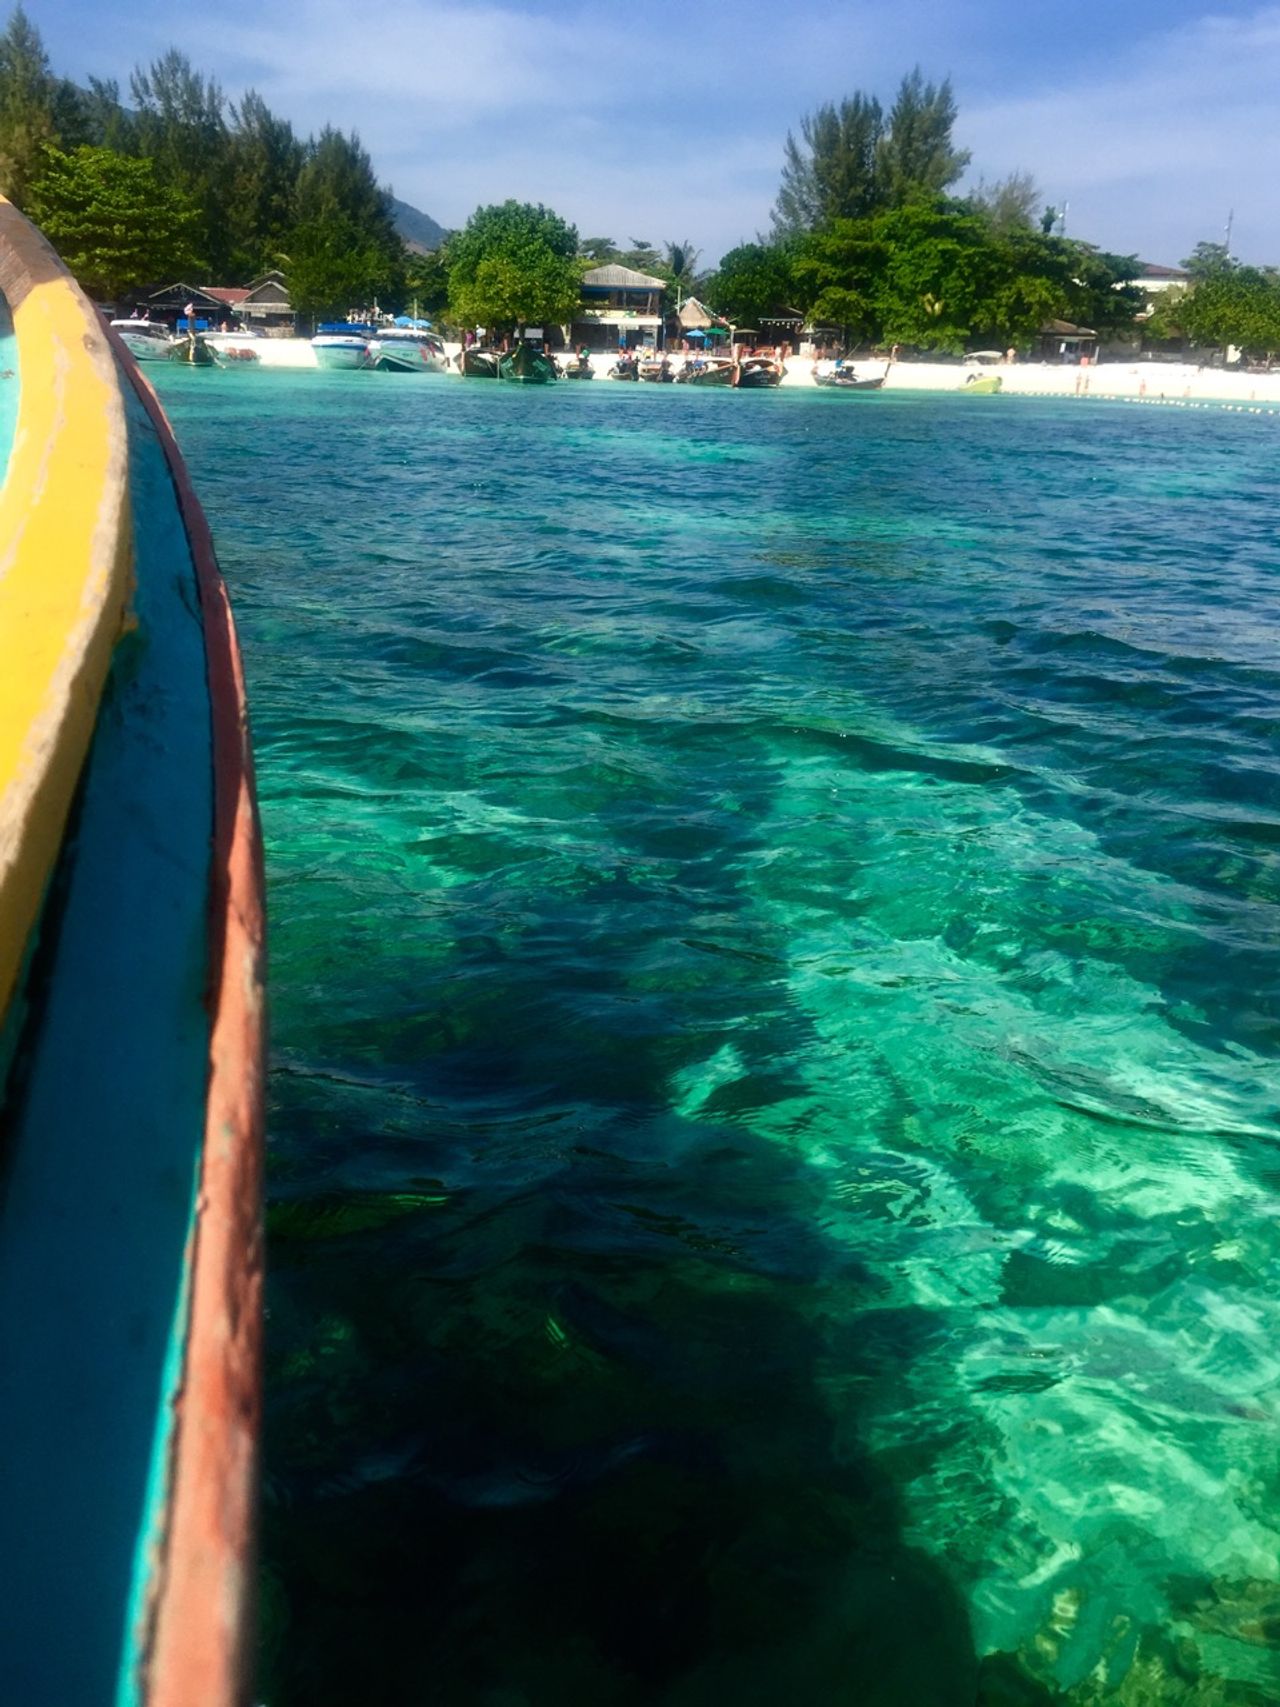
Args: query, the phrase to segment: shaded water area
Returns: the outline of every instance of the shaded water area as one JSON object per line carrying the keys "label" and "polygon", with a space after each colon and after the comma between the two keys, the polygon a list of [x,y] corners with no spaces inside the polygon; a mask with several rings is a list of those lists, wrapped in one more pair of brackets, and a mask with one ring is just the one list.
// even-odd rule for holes
{"label": "shaded water area", "polygon": [[599,383],[542,390],[382,375],[162,372],[159,381],[214,527],[242,631],[255,725],[272,915],[268,1380],[261,1693],[272,1707],[364,1702],[472,1707],[745,1703],[1254,1705],[1280,1698],[1280,1070],[1280,441],[1271,425],[1237,417],[989,398],[686,393]]}

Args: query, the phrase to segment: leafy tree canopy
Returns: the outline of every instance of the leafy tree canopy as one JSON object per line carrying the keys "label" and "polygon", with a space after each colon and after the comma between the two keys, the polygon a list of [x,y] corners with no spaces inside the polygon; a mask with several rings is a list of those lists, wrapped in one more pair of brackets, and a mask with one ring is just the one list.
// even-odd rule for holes
{"label": "leafy tree canopy", "polygon": [[936,197],[958,180],[970,162],[970,151],[955,149],[952,136],[958,112],[949,77],[940,83],[926,82],[918,65],[903,78],[878,147],[877,171],[886,205],[898,207],[912,200]]}
{"label": "leafy tree canopy", "polygon": [[0,41],[0,191],[24,209],[29,186],[39,168],[44,147],[56,142],[59,134],[55,114],[58,91],[40,36],[20,6],[16,8]]}
{"label": "leafy tree canopy", "polygon": [[[1280,351],[1280,278],[1272,271],[1228,262],[1200,275],[1181,300],[1165,309],[1164,322],[1173,322],[1176,331],[1196,344],[1221,346],[1236,345],[1255,357]],[[1215,245],[1199,246],[1203,249],[1219,247]]]}
{"label": "leafy tree canopy", "polygon": [[316,319],[339,318],[352,310],[368,312],[375,306],[398,306],[403,298],[404,274],[398,258],[389,256],[385,248],[349,217],[337,215],[328,219],[301,222],[289,233],[289,250],[281,257],[293,306],[300,314]]}
{"label": "leafy tree canopy", "polygon": [[[1040,192],[1032,176],[1026,172],[1014,172],[989,185],[982,179],[968,200],[973,209],[983,215],[994,230],[1001,233],[1037,228],[1036,212],[1041,200]],[[1049,235],[1049,227],[1044,227],[1044,234]]]}
{"label": "leafy tree canopy", "polygon": [[84,288],[94,295],[115,302],[131,287],[183,274],[198,263],[194,244],[199,215],[190,198],[166,183],[153,160],[130,158],[102,148],[82,146],[67,154],[47,145],[29,195],[29,211]]}
{"label": "leafy tree canopy", "polygon": [[306,153],[288,121],[274,115],[260,95],[250,89],[239,104],[231,108],[232,125],[228,143],[229,207],[232,249],[231,272],[239,277],[250,277],[269,266],[280,249],[287,246],[286,235],[293,221],[295,194]]}
{"label": "leafy tree canopy", "polygon": [[727,256],[709,294],[714,306],[741,324],[787,301],[858,339],[956,352],[975,342],[1000,348],[1027,343],[1050,319],[1062,317],[1106,331],[1131,322],[1141,306],[1141,295],[1128,284],[1138,269],[1132,257],[1108,256],[1083,245],[1044,235],[1026,223],[998,229],[984,206],[920,198],[858,218],[832,220],[790,245],[746,245]]}
{"label": "leafy tree canopy", "polygon": [[827,103],[802,120],[800,138],[787,134],[781,183],[774,213],[774,235],[781,238],[803,234],[836,219],[861,217],[917,199],[935,197],[957,180],[969,162],[969,153],[954,148],[952,134],[957,114],[950,79],[927,83],[918,67],[904,77],[887,117],[877,98],[859,92],[836,104]]}
{"label": "leafy tree canopy", "polygon": [[709,307],[734,324],[746,326],[755,324],[778,307],[793,302],[796,295],[796,280],[793,268],[794,252],[790,245],[754,243],[738,246],[724,256],[717,271],[704,285],[704,295]]}
{"label": "leafy tree canopy", "polygon": [[407,258],[403,290],[403,306],[411,310],[415,304],[419,315],[430,316],[441,314],[447,310],[449,298],[449,282],[451,266],[449,248],[447,242],[440,249],[422,254],[413,254]]}
{"label": "leafy tree canopy", "polygon": [[582,271],[577,230],[544,206],[510,201],[479,208],[449,246],[449,301],[452,317],[458,324],[510,328],[531,324],[559,324],[570,319],[580,300]]}
{"label": "leafy tree canopy", "polygon": [[1228,273],[1236,269],[1237,264],[1232,258],[1225,244],[1201,241],[1196,246],[1192,254],[1183,261],[1183,265],[1196,281]]}

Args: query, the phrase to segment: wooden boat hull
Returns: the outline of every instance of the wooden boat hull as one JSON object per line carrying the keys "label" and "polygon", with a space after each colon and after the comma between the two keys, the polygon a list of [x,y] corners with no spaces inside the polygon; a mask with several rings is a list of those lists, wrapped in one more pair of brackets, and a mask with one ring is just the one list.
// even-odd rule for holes
{"label": "wooden boat hull", "polygon": [[462,352],[460,362],[463,377],[495,380],[499,378],[499,359],[497,351],[486,349],[467,349]]}
{"label": "wooden boat hull", "polygon": [[748,362],[741,365],[738,373],[737,384],[739,389],[755,389],[776,388],[781,382],[782,375],[781,368],[772,363],[760,362]]}
{"label": "wooden boat hull", "polygon": [[202,338],[189,336],[175,341],[169,345],[167,353],[170,360],[181,364],[208,367],[217,365],[215,355]]}
{"label": "wooden boat hull", "polygon": [[814,379],[816,384],[824,388],[834,390],[868,392],[882,389],[885,382],[885,375],[866,379],[836,374],[815,374]]}
{"label": "wooden boat hull", "polygon": [[733,384],[734,370],[732,364],[727,362],[722,365],[708,367],[696,370],[684,369],[677,377],[679,383],[700,386],[729,386]]}
{"label": "wooden boat hull", "polygon": [[260,1405],[263,942],[261,856],[238,644],[206,523],[161,408],[131,359],[32,227],[0,199],[0,274],[17,341],[17,425],[0,495],[0,536],[8,565],[0,590],[0,1069],[6,1127],[0,1212],[0,1362],[7,1400],[0,1418],[0,1550],[13,1563],[0,1620],[0,1675],[14,1700],[117,1703],[117,1707],[237,1707],[249,1697],[255,1479]]}
{"label": "wooden boat hull", "polygon": [[550,357],[522,342],[516,344],[514,349],[500,358],[498,365],[499,377],[505,381],[529,384],[548,384],[558,379],[557,369]]}

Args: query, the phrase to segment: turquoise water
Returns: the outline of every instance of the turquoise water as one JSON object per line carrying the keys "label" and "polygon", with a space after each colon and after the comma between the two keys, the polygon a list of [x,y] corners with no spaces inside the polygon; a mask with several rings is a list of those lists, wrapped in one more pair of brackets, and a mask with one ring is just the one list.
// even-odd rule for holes
{"label": "turquoise water", "polygon": [[693,393],[598,384],[539,391],[405,376],[176,372],[159,376],[232,583],[252,695],[272,912],[271,1251],[262,1691],[272,1706],[357,1701],[491,1707],[659,1703],[1270,1703],[1280,1695],[1280,1149],[1280,441],[1267,421],[1014,399]]}

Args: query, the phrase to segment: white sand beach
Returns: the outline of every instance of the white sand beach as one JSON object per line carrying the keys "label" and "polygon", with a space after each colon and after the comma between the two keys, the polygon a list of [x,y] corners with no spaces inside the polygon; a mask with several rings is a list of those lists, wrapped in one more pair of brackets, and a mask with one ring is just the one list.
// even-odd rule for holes
{"label": "white sand beach", "polygon": [[[900,361],[887,364],[883,359],[866,359],[850,364],[859,376],[872,377],[885,373],[885,391],[961,392],[974,372],[1001,377],[1001,395],[1067,397],[1191,406],[1222,406],[1261,413],[1280,411],[1280,373],[1260,374],[1184,363],[1121,361],[1085,366],[1025,362],[967,365],[952,362]],[[254,352],[263,368],[311,368],[317,365],[309,340],[298,338],[271,338],[254,342]],[[809,356],[791,356],[785,363],[783,386],[812,388],[815,363]],[[616,359],[612,353],[594,353],[590,359],[597,378],[604,378]],[[685,358],[673,353],[672,364],[678,371]],[[447,344],[450,357],[456,356],[459,345]]]}

